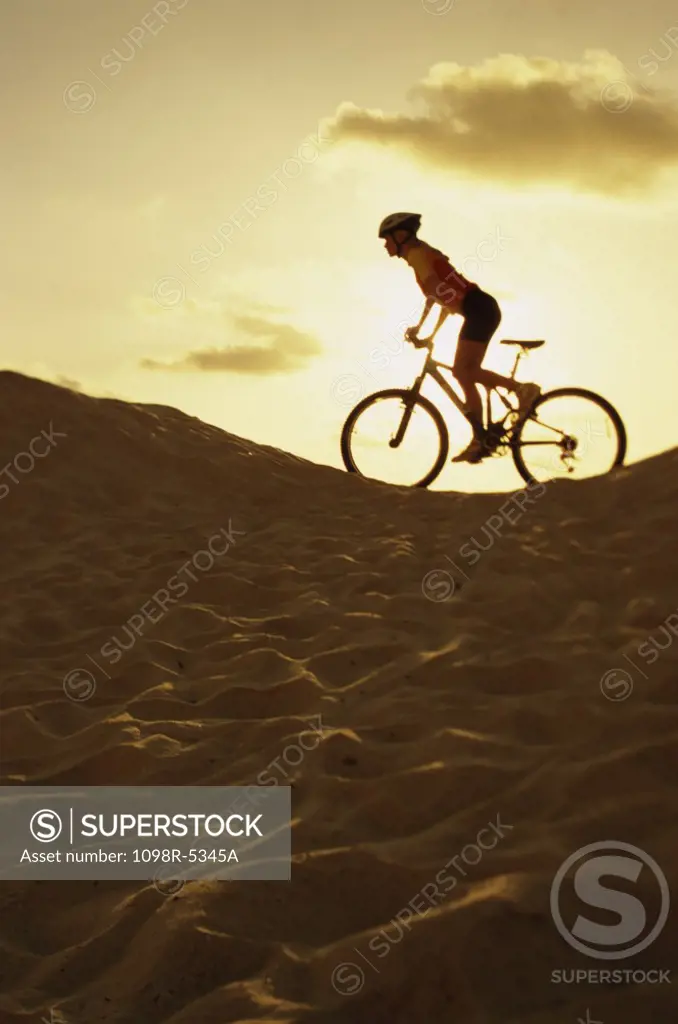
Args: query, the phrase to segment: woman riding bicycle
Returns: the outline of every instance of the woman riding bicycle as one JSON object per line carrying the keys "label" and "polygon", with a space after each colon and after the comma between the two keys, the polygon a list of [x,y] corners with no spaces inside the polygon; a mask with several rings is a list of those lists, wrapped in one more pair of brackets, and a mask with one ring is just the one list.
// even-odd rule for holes
{"label": "woman riding bicycle", "polygon": [[466,449],[453,458],[454,462],[479,463],[485,454],[482,402],[477,386],[481,384],[489,388],[500,386],[518,395],[520,415],[528,413],[541,390],[537,384],[519,382],[483,368],[482,364],[489,343],[501,322],[501,313],[497,301],[476,284],[469,281],[452,266],[447,256],[416,236],[422,222],[419,214],[401,212],[388,215],[380,224],[379,237],[384,239],[387,253],[405,260],[414,271],[417,282],[425,297],[424,310],[418,324],[408,329],[406,335],[410,341],[418,340],[417,335],[434,305],[441,306],[436,329],[452,313],[464,317],[459,334],[452,372],[463,390],[466,402],[466,414],[473,430],[473,439]]}

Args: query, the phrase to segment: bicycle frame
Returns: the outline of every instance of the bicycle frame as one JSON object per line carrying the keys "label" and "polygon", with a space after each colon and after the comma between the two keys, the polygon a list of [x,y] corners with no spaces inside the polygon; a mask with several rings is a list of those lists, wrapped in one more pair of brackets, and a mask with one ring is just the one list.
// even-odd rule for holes
{"label": "bicycle frame", "polygon": [[[433,358],[433,341],[441,324],[439,324],[427,340],[428,354],[421,371],[411,388],[412,395],[417,397],[427,376],[432,377],[438,384],[462,415],[467,418],[466,407],[453,388],[439,371],[439,367],[447,369],[454,373],[453,366],[438,361]],[[486,393],[485,414],[487,427],[492,423],[491,408],[491,395],[494,390],[508,411],[504,418],[511,412],[517,411],[494,387],[485,387],[484,385]],[[524,352],[518,351],[509,379],[514,379],[519,364]]]}

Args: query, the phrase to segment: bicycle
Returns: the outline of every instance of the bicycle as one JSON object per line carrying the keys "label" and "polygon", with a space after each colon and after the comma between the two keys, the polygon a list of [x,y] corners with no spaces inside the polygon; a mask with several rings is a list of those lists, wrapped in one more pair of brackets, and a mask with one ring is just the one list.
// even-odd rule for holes
{"label": "bicycle", "polygon": [[[484,459],[511,454],[517,471],[527,484],[542,483],[535,469],[553,473],[559,466],[570,475],[574,473],[592,439],[591,418],[594,413],[604,414],[605,429],[594,436],[606,439],[607,444],[597,446],[604,468],[588,475],[602,475],[623,464],[627,446],[626,430],[619,413],[606,399],[589,390],[565,387],[542,393],[524,415],[520,417],[516,398],[510,393],[515,405],[497,388],[487,387],[484,414]],[[436,329],[427,339],[405,336],[417,348],[426,348],[428,353],[420,373],[410,389],[391,388],[368,395],[357,404],[348,416],[341,433],[341,452],[347,471],[382,481],[384,477],[363,471],[371,451],[378,451],[378,467],[384,465],[386,452],[383,435],[375,436],[367,433],[362,437],[367,453],[361,469],[358,464],[356,449],[360,440],[359,422],[364,423],[368,413],[396,401],[395,419],[387,449],[402,450],[407,432],[415,440],[408,461],[421,456],[423,434],[427,424],[434,428],[432,435],[438,446],[431,467],[417,482],[405,484],[392,480],[386,482],[423,488],[428,487],[442,471],[449,455],[449,433],[444,418],[436,405],[420,392],[426,377],[434,379],[466,419],[465,404],[441,372],[441,368],[452,371],[452,366],[435,360],[432,353]],[[582,443],[582,419],[575,417],[575,430],[564,430],[555,425],[555,408],[564,400],[580,400],[586,410],[586,437]],[[503,339],[500,344],[519,347],[511,375],[514,380],[522,356],[546,344],[544,339],[530,340]],[[527,461],[529,451],[543,452],[550,451],[549,465],[530,468]],[[506,410],[500,419],[492,420],[492,395],[494,391]],[[543,439],[530,437],[535,430],[544,430],[547,436]],[[415,412],[427,414],[415,424]]]}

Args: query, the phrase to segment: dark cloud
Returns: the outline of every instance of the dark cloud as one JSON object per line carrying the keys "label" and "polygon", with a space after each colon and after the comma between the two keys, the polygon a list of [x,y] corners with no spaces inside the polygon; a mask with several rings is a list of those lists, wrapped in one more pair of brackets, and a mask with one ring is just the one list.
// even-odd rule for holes
{"label": "dark cloud", "polygon": [[501,56],[469,68],[453,64],[438,64],[409,94],[419,110],[411,115],[383,113],[343,103],[326,127],[335,142],[358,141],[394,147],[431,166],[476,178],[480,177],[505,184],[559,184],[585,191],[612,194],[629,194],[657,183],[663,172],[678,165],[678,103],[666,95],[651,89],[643,82],[644,71],[634,78],[607,52],[588,51],[580,64],[510,55]]}
{"label": "dark cloud", "polygon": [[235,329],[261,342],[257,344],[243,343],[222,348],[202,349],[190,352],[181,360],[171,363],[164,363],[145,358],[141,363],[142,368],[157,370],[199,371],[205,372],[226,371],[254,375],[267,375],[293,372],[304,368],[313,357],[321,352],[321,346],[315,338],[287,324],[274,323],[262,317],[251,315],[239,315],[232,318]]}

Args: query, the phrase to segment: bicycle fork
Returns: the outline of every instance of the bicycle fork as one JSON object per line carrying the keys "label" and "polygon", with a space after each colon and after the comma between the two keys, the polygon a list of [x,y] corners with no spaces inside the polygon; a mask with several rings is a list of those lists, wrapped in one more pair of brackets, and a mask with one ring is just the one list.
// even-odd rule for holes
{"label": "bicycle fork", "polygon": [[425,377],[425,369],[416,380],[411,388],[407,393],[403,400],[404,411],[402,419],[396,432],[389,442],[389,446],[394,449],[399,447],[403,440],[408,426],[410,422],[415,404]]}

